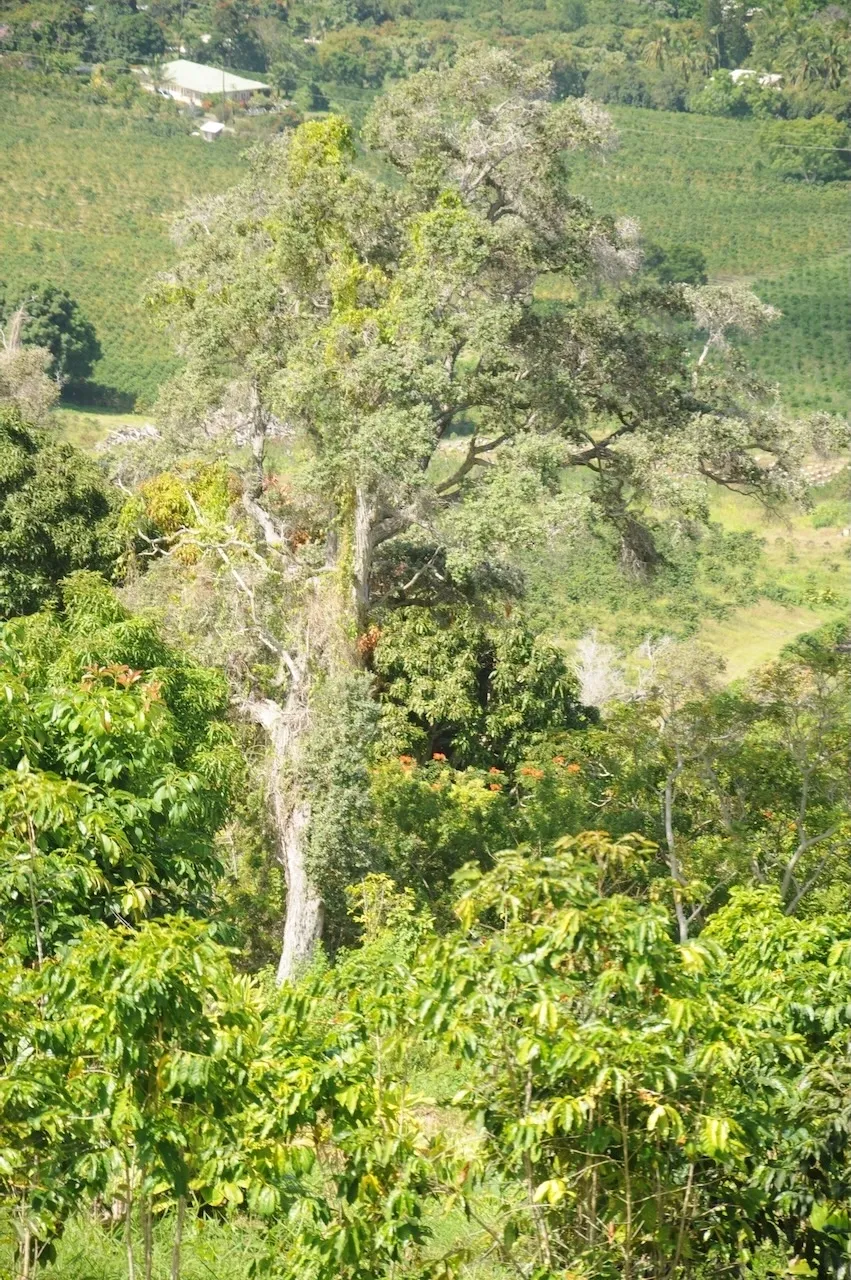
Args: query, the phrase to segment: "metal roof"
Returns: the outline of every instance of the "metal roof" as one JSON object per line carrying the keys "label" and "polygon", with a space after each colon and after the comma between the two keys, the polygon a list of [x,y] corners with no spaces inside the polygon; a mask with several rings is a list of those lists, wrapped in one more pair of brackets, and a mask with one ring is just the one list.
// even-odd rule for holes
{"label": "metal roof", "polygon": [[196,63],[183,59],[179,59],[163,64],[161,82],[166,88],[170,87],[176,90],[187,90],[211,96],[224,92],[227,93],[270,89],[268,84],[229,73],[219,68]]}
{"label": "metal roof", "polygon": [[200,132],[204,133],[217,134],[221,133],[224,129],[224,124],[214,121],[205,121],[200,127]]}

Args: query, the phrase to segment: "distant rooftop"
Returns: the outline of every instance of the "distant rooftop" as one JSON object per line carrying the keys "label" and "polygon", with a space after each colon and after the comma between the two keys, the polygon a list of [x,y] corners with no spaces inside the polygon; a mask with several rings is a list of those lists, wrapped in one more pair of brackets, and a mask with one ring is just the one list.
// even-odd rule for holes
{"label": "distant rooftop", "polygon": [[265,90],[271,88],[268,84],[232,74],[221,69],[183,59],[178,59],[164,64],[162,70],[162,82],[164,86],[187,90],[208,96],[224,93]]}

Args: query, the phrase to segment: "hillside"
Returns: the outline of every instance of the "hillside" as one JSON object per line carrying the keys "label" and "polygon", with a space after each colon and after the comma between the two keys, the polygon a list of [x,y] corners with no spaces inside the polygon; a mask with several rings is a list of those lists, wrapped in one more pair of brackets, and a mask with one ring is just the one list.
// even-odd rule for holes
{"label": "hillside", "polygon": [[[105,355],[95,372],[99,402],[126,408],[150,404],[160,383],[175,366],[168,340],[154,331],[141,306],[145,283],[169,261],[168,229],[171,218],[192,196],[222,190],[239,179],[243,145],[230,136],[209,147],[167,122],[146,120],[121,109],[57,100],[0,88],[4,127],[0,141],[4,181],[0,190],[0,249],[3,259],[2,277],[10,289],[44,278],[68,288],[95,322]],[[784,399],[795,409],[849,410],[847,356],[851,339],[851,300],[848,289],[847,196],[845,184],[813,185],[784,181],[763,162],[757,122],[613,107],[621,147],[604,162],[574,161],[574,184],[602,210],[639,217],[646,236],[665,244],[692,242],[704,250],[712,278],[746,280],[785,314],[748,352],[760,373],[779,382]]]}
{"label": "hillside", "polygon": [[[95,373],[100,405],[148,407],[176,361],[167,338],[154,329],[141,303],[146,282],[170,261],[169,221],[192,195],[225,189],[244,171],[243,145],[230,137],[211,147],[169,126],[105,106],[63,103],[7,92],[2,160],[9,180],[1,187],[3,274],[9,287],[42,277],[58,281],[78,297],[95,322],[105,354]],[[784,182],[763,163],[757,123],[614,107],[621,144],[606,160],[573,160],[573,184],[602,210],[637,216],[647,238],[665,245],[691,242],[704,251],[711,278],[747,281],[784,316],[748,349],[748,356],[763,376],[779,383],[784,401],[794,409],[848,411],[847,355],[851,332],[845,184],[812,185]],[[720,529],[754,536],[745,548],[724,541],[723,533],[698,547],[675,546],[658,582],[637,588],[626,585],[609,551],[600,547],[577,569],[568,552],[555,549],[546,567],[535,566],[534,591],[546,630],[567,642],[591,625],[629,646],[650,630],[700,636],[729,655],[732,675],[847,607],[839,514],[830,528],[815,530],[808,515],[797,515],[789,527],[767,524],[755,505],[723,498],[712,513]],[[127,416],[62,410],[67,437],[88,448]],[[558,296],[557,280],[543,285]]]}
{"label": "hillside", "polygon": [[194,196],[222,190],[236,181],[240,170],[240,148],[230,137],[211,147],[171,123],[141,119],[124,110],[2,89],[0,84],[0,167],[4,176],[0,188],[0,275],[9,293],[34,281],[48,280],[68,289],[95,323],[104,354],[95,371],[99,401],[131,409],[137,399],[148,405],[176,363],[168,339],[155,332],[144,313],[142,300],[145,283],[169,262],[169,221]]}
{"label": "hillside", "polygon": [[[843,408],[844,143],[827,148],[828,186],[782,180],[756,121],[667,115],[617,101],[621,148],[595,102],[565,101],[565,68],[530,63],[528,45],[472,48],[420,75],[407,65],[361,132],[333,111],[339,100],[277,67],[279,103],[251,96],[216,146],[191,136],[211,98],[182,113],[168,94],[146,94],[121,51],[186,39],[238,54],[266,27],[260,62],[282,26],[340,78],[349,65],[333,23],[455,12],[454,0],[291,0],[239,31],[239,12],[104,0],[77,9],[39,0],[0,23],[20,76],[0,94],[6,130],[0,368],[0,1280],[707,1280],[845,1280],[851,1255],[851,1072],[851,580],[851,436],[838,414],[791,414],[735,343],[779,318],[750,285],[782,305],[786,317],[748,354],[801,408]],[[585,24],[585,0],[504,1],[513,28]],[[747,25],[739,11],[705,0],[720,66]],[[650,65],[636,39],[632,64],[609,63],[612,93]],[[187,231],[168,242],[168,220],[193,196],[207,200]],[[288,143],[246,153],[248,141],[285,129]],[[490,0],[470,0],[473,22],[497,23]],[[111,67],[75,63],[88,50],[115,55]]]}
{"label": "hillside", "polygon": [[620,132],[620,149],[603,163],[584,159],[573,162],[576,186],[600,209],[639,218],[646,237],[664,243],[693,242],[705,253],[711,279],[747,281],[763,299],[781,308],[784,317],[748,348],[748,358],[764,376],[778,381],[784,401],[794,408],[847,412],[851,406],[848,377],[848,354],[851,349],[851,295],[849,291],[848,200],[846,184],[812,184],[785,181],[767,166],[758,122],[614,107],[610,109]]}

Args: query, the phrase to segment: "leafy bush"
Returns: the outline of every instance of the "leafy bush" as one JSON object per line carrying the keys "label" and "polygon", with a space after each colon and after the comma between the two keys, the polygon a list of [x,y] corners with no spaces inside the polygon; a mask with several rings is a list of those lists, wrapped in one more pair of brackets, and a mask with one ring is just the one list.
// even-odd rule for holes
{"label": "leafy bush", "polygon": [[29,428],[14,410],[0,409],[0,618],[33,612],[57,597],[59,582],[74,570],[86,568],[112,572],[119,556],[118,519],[120,500],[115,490],[108,487],[94,462],[68,444],[53,439],[49,433]]}
{"label": "leafy bush", "polygon": [[773,169],[785,178],[798,178],[808,182],[829,182],[849,177],[851,170],[851,156],[848,126],[823,113],[810,119],[801,118],[767,125],[763,131],[761,138]]}
{"label": "leafy bush", "polygon": [[81,572],[62,584],[62,609],[7,623],[0,631],[0,662],[7,695],[3,704],[0,761],[0,896],[3,906],[2,942],[8,953],[42,958],[79,932],[85,920],[131,921],[177,909],[208,912],[220,867],[212,839],[224,815],[230,781],[237,775],[240,762],[223,719],[227,706],[225,682],[166,646],[150,623],[129,617],[105,582],[94,574]]}
{"label": "leafy bush", "polygon": [[847,501],[837,499],[831,501],[819,503],[812,515],[811,520],[813,527],[818,529],[842,526],[851,522],[851,507]]}
{"label": "leafy bush", "polygon": [[389,616],[382,626],[373,659],[384,709],[382,734],[390,750],[431,757],[437,751],[459,767],[501,764],[512,766],[523,758],[532,735],[584,722],[582,709],[578,706],[576,685],[559,652],[534,635],[520,619],[504,626],[486,626],[467,608],[447,612],[412,606]]}

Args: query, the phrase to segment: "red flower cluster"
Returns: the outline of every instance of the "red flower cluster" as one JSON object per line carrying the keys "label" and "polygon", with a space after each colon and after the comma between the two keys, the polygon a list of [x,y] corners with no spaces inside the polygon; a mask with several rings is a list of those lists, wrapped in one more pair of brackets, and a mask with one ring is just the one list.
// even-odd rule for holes
{"label": "red flower cluster", "polygon": [[125,664],[116,663],[106,666],[99,666],[95,664],[87,668],[81,682],[82,689],[90,690],[97,679],[112,678],[115,685],[120,686],[126,689],[140,680],[145,673],[141,670],[135,670]]}

